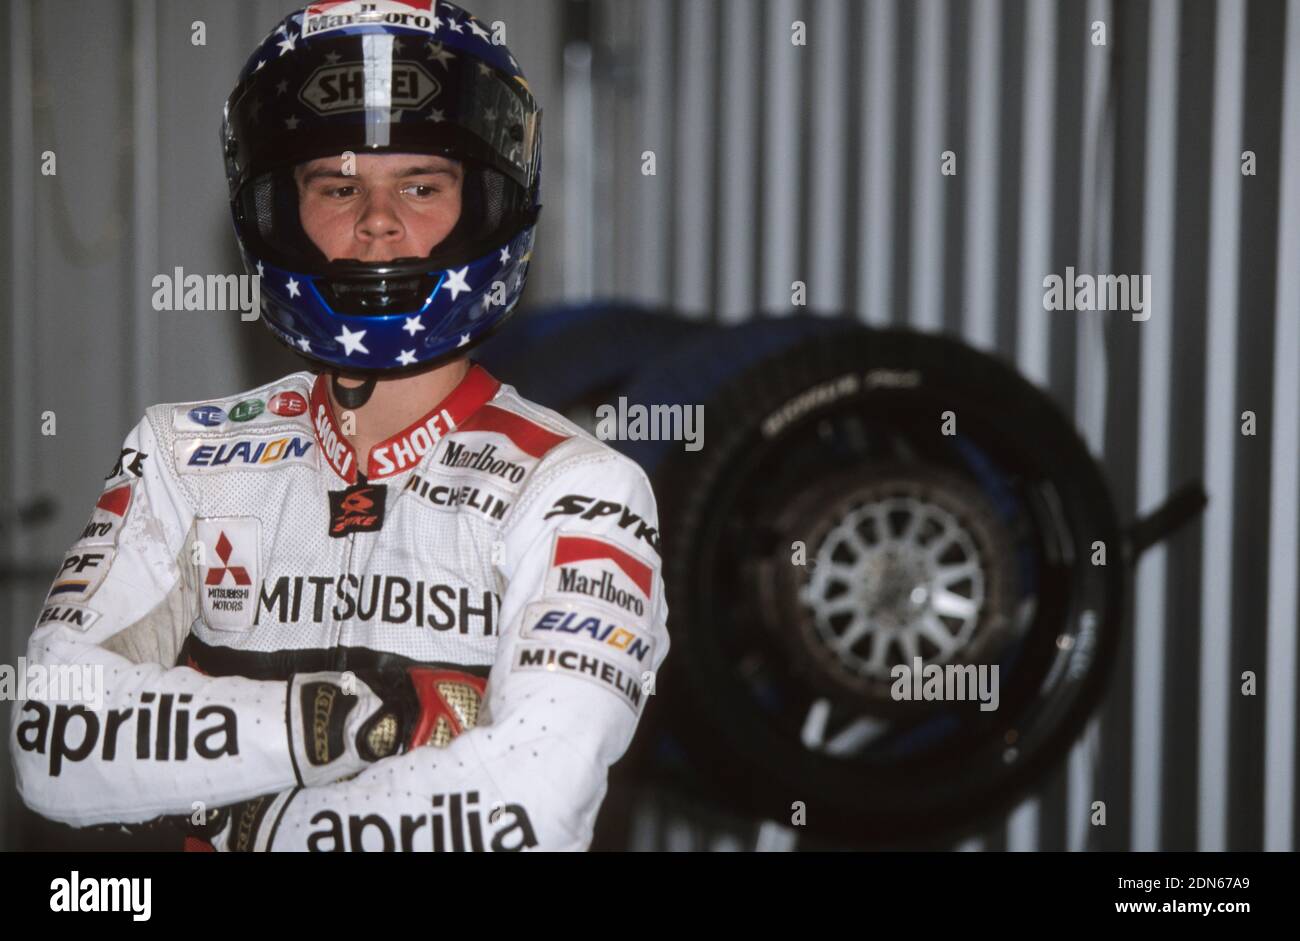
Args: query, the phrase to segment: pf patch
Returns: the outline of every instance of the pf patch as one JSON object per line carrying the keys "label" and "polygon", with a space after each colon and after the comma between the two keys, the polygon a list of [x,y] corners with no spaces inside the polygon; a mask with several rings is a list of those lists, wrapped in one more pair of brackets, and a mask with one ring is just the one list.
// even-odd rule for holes
{"label": "pf patch", "polygon": [[47,603],[83,601],[91,597],[102,581],[111,566],[116,550],[110,546],[83,546],[74,548],[66,554],[47,596]]}
{"label": "pf patch", "polygon": [[205,622],[214,629],[237,631],[251,629],[255,617],[260,581],[260,521],[253,517],[196,518],[196,544],[202,548],[198,558],[199,588],[202,612]]}

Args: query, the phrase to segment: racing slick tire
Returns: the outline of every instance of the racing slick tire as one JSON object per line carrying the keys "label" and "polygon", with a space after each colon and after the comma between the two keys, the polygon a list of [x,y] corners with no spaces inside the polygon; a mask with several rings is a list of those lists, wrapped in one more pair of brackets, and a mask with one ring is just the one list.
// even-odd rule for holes
{"label": "racing slick tire", "polygon": [[[707,421],[699,451],[661,440],[642,450],[655,470],[673,651],[657,684],[671,736],[725,805],[742,807],[758,818],[785,821],[801,811],[810,836],[859,845],[918,845],[960,833],[1015,802],[1064,756],[1099,699],[1115,658],[1127,581],[1121,527],[1101,471],[1070,422],[1046,395],[1004,363],[954,340],[902,330],[877,330],[838,321],[785,344],[720,382],[689,363],[644,376],[627,395],[633,403],[698,402]],[[893,668],[919,658],[926,672],[997,676],[997,702],[959,694],[933,699],[921,683],[902,684]]]}

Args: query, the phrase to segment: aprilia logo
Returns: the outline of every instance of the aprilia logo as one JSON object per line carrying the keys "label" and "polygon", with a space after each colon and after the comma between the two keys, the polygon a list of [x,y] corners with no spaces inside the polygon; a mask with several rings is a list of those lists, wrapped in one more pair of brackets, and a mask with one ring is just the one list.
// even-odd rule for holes
{"label": "aprilia logo", "polygon": [[[99,760],[111,762],[122,758],[127,761],[186,761],[192,751],[201,758],[210,760],[239,754],[236,713],[225,706],[209,705],[199,709],[193,718],[200,721],[210,718],[216,720],[204,728],[191,730],[191,715],[186,707],[193,695],[140,693],[138,708],[111,709],[101,715],[82,706],[56,705],[52,715],[49,706],[31,699],[23,707],[23,713],[35,716],[18,723],[16,737],[21,750],[48,756],[48,772],[51,777],[60,776],[64,762],[83,762],[99,748]],[[153,723],[153,710],[145,708],[156,701],[158,705],[157,724]],[[119,752],[120,743],[128,749],[123,756]]]}
{"label": "aprilia logo", "polygon": [[307,849],[312,852],[410,851],[457,852],[472,851],[517,852],[538,845],[528,812],[519,804],[500,804],[488,811],[485,829],[477,791],[433,795],[431,811],[423,814],[386,817],[377,812],[362,815],[350,814],[345,819],[333,811],[323,810],[311,819],[322,826],[307,837]]}

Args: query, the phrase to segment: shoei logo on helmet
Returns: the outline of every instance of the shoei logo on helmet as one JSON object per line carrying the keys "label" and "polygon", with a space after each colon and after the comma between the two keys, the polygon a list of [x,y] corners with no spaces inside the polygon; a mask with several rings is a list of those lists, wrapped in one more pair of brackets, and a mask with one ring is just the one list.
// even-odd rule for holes
{"label": "shoei logo on helmet", "polygon": [[373,24],[399,26],[434,33],[436,29],[435,18],[432,14],[434,0],[371,0],[364,2],[357,0],[332,0],[308,5],[303,14],[303,37],[310,38],[322,33],[349,27]]}
{"label": "shoei logo on helmet", "polygon": [[314,72],[300,90],[300,100],[319,114],[325,114],[361,110],[368,106],[395,109],[416,109],[441,92],[441,86],[420,63],[405,61],[393,62],[391,72],[377,72],[360,62],[322,66]]}

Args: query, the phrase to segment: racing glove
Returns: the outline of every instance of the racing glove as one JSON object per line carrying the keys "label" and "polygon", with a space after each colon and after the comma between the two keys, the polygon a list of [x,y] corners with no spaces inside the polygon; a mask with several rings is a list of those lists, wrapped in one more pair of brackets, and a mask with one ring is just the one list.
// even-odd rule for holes
{"label": "racing glove", "polygon": [[[463,731],[476,726],[486,687],[486,679],[456,670],[409,667],[402,671],[353,674],[325,673],[295,675],[291,683],[290,722],[295,734],[295,758],[304,786],[336,781],[337,758],[351,753],[369,763],[422,746],[444,747]],[[274,822],[297,789],[275,794],[265,795],[213,812],[186,842],[187,850],[208,850],[205,840],[211,838],[213,847],[230,851],[265,850],[273,834]]]}

